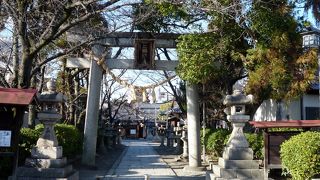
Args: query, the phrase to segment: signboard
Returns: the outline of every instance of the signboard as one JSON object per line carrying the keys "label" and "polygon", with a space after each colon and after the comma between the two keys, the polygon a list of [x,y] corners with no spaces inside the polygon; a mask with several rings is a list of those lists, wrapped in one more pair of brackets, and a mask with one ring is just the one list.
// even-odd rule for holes
{"label": "signboard", "polygon": [[11,131],[5,130],[0,130],[0,147],[10,147],[11,145],[11,133],[12,135]]}
{"label": "signboard", "polygon": [[153,69],[154,67],[154,56],[155,46],[155,42],[154,40],[138,39],[136,40],[135,41],[135,67],[139,69]]}
{"label": "signboard", "polygon": [[130,133],[131,135],[135,135],[136,133],[136,129],[130,129]]}

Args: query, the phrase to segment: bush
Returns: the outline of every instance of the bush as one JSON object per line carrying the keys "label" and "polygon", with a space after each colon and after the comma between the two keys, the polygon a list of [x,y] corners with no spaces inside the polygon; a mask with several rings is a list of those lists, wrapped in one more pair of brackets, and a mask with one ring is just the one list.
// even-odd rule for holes
{"label": "bush", "polygon": [[304,130],[301,128],[269,128],[268,131],[271,132],[296,132],[297,131],[301,132]]}
{"label": "bush", "polygon": [[[61,124],[56,124],[55,127],[54,127],[57,138],[59,145],[63,147],[63,155],[67,157],[72,157],[80,153],[82,149],[82,138],[81,134],[78,129],[74,126],[73,125]],[[42,132],[44,127],[42,126],[44,125],[40,124],[35,127],[36,132],[37,131]]]}
{"label": "bush", "polygon": [[304,132],[292,137],[281,145],[280,156],[284,170],[290,173],[294,179],[302,180],[309,179],[316,175],[320,173],[320,132]]}
{"label": "bush", "polygon": [[263,150],[264,144],[263,137],[261,133],[244,133],[245,136],[249,144],[249,147],[252,148],[253,151],[254,159],[263,159]]}
{"label": "bush", "polygon": [[26,158],[31,156],[31,149],[35,146],[38,139],[41,134],[41,132],[34,129],[26,128],[21,128],[20,132],[19,143],[19,164],[24,163],[24,161]]}
{"label": "bush", "polygon": [[206,145],[206,149],[211,152],[212,152],[215,157],[221,157],[224,149],[225,144],[225,140],[231,132],[229,130],[225,129],[218,129],[213,132],[213,133],[209,135],[207,144]]}
{"label": "bush", "polygon": [[[202,130],[200,135],[201,137],[201,145],[203,145],[203,139],[206,143],[206,149],[209,154],[211,153],[215,157],[221,157],[223,153],[224,148],[230,136],[231,133],[232,132],[226,129],[220,129],[214,130],[210,129],[206,129],[206,133],[205,138],[202,137],[203,135],[203,131]],[[254,154],[254,158],[257,159],[263,159],[263,146],[264,146],[263,142],[263,137],[261,133],[243,133],[246,137],[250,147],[252,148]]]}
{"label": "bush", "polygon": [[203,146],[204,142],[205,142],[207,146],[208,139],[210,135],[211,134],[215,131],[214,130],[209,128],[206,128],[205,131],[205,137],[203,137],[203,129],[200,130],[200,134],[201,146]]}

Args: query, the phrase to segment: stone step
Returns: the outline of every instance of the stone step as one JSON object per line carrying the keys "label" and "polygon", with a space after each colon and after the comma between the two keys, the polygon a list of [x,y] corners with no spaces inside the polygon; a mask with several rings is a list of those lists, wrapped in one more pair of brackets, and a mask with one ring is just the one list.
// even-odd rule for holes
{"label": "stone step", "polygon": [[250,179],[244,178],[246,179],[234,178],[227,178],[229,179],[219,177],[216,175],[210,172],[206,172],[206,180],[258,180],[256,179]]}
{"label": "stone step", "polygon": [[261,160],[228,160],[221,158],[219,158],[218,161],[218,165],[222,167],[222,168],[229,169],[259,169],[259,165],[261,162]]}
{"label": "stone step", "polygon": [[38,177],[47,178],[60,178],[69,177],[67,176],[73,172],[73,170],[72,165],[68,165],[62,168],[43,168],[25,167],[27,166],[17,168],[17,169],[16,173],[19,178],[22,177],[30,177],[40,178]]}
{"label": "stone step", "polygon": [[219,177],[221,177],[229,179],[235,178],[242,179],[257,179],[255,180],[263,179],[264,172],[263,169],[225,169],[217,165],[213,165],[212,167],[213,169],[213,173]]}

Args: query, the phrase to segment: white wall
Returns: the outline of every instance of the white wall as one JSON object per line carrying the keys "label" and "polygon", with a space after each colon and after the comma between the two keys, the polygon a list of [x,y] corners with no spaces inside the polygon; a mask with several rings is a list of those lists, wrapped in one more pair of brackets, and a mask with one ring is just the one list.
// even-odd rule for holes
{"label": "white wall", "polygon": [[[269,99],[271,100],[265,100],[260,106],[257,110],[253,118],[254,121],[272,121],[276,120],[276,115],[277,105],[275,100]],[[297,120],[301,120],[301,99],[299,98],[283,104],[282,110],[282,119]],[[302,101],[303,107],[303,119],[305,119],[306,115],[305,108],[308,107],[320,107],[319,95],[314,95],[306,94],[308,95],[303,95]]]}
{"label": "white wall", "polygon": [[288,106],[289,106],[288,109],[287,114],[289,115],[289,119],[292,120],[301,120],[301,106],[300,99],[296,99],[296,100],[291,101]]}
{"label": "white wall", "polygon": [[[270,99],[264,101],[257,110],[253,118],[254,121],[274,121],[276,120],[276,116],[277,106],[276,100]],[[290,102],[283,102],[282,105],[281,119],[288,119],[297,120],[301,119],[300,112],[300,101],[298,98],[297,100],[293,100]]]}
{"label": "white wall", "polygon": [[260,106],[257,110],[253,118],[254,121],[268,121],[275,120],[276,118],[276,104],[275,100],[269,99],[270,100],[265,100]]}

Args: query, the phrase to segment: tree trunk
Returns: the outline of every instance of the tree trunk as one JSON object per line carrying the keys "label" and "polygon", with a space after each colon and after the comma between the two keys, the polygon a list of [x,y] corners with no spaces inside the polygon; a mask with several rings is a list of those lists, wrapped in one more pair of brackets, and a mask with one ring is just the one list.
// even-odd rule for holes
{"label": "tree trunk", "polygon": [[18,88],[22,88],[25,89],[29,87],[30,85],[30,80],[31,70],[33,63],[35,55],[31,54],[30,47],[30,42],[28,38],[27,28],[28,28],[26,19],[27,13],[27,1],[23,1],[20,3],[18,3],[18,12],[22,15],[18,17],[17,22],[18,28],[17,26],[19,37],[19,42],[21,42],[22,52],[22,56],[19,71],[18,84]]}
{"label": "tree trunk", "polygon": [[[76,104],[78,104],[78,96],[80,95],[80,87],[79,83],[80,85],[79,78],[79,74],[78,72],[73,80],[74,84],[74,97],[77,98],[77,99],[75,99],[73,103]],[[78,117],[77,110],[79,108],[74,106],[73,111],[73,121],[70,121],[74,124],[76,124],[76,121]]]}
{"label": "tree trunk", "polygon": [[[61,79],[61,93],[64,95],[66,95],[66,76],[67,72],[66,71],[66,67],[67,59],[65,58],[63,58],[62,61]],[[66,109],[66,107],[64,103],[62,103],[60,111],[60,113],[65,121],[66,120],[67,120],[66,114],[64,109]]]}
{"label": "tree trunk", "polygon": [[19,48],[18,50],[19,39],[17,33],[17,28],[15,27],[14,26],[13,43],[13,79],[11,85],[12,88],[17,88],[18,86],[19,67]]}
{"label": "tree trunk", "polygon": [[[28,127],[30,128],[34,128],[35,126],[36,110],[36,106],[34,105],[29,105],[28,116]],[[32,78],[32,80],[31,87],[34,88],[35,88],[36,84],[36,79],[34,75]]]}

